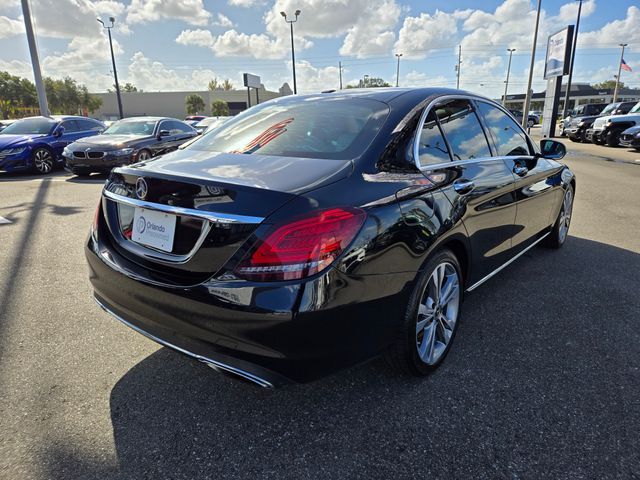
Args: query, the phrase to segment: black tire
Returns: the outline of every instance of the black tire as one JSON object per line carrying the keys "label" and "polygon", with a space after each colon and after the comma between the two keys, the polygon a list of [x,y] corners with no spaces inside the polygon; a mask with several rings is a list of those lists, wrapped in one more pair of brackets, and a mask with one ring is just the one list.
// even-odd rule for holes
{"label": "black tire", "polygon": [[45,175],[50,173],[54,170],[55,166],[55,157],[52,151],[45,147],[38,147],[33,150],[32,155],[32,170],[36,173]]}
{"label": "black tire", "polygon": [[536,123],[532,120],[530,118],[527,122],[527,124],[528,128],[532,128]]}
{"label": "black tire", "polygon": [[[574,189],[570,184],[565,191],[563,198],[563,202],[555,222],[549,235],[543,240],[542,245],[548,248],[558,249],[562,247],[564,244],[568,235],[574,200]],[[569,196],[569,215],[567,219],[565,212],[567,205],[567,196]],[[563,221],[566,228],[563,233]]]}
{"label": "black tire", "polygon": [[573,142],[579,143],[580,141],[580,139],[576,137],[572,136],[567,137]]}
{"label": "black tire", "polygon": [[152,156],[151,152],[147,149],[141,149],[141,150],[137,152],[132,162],[132,163],[136,163],[142,161],[151,160]]}
{"label": "black tire", "polygon": [[588,143],[588,141],[586,137],[586,130],[581,130],[579,133],[579,141],[582,143]]}
{"label": "black tire", "polygon": [[619,142],[619,136],[620,132],[616,130],[611,130],[606,134],[605,141],[606,145],[610,147],[617,147]]}
{"label": "black tire", "polygon": [[598,145],[603,145],[603,143],[600,139],[600,136],[595,134],[592,137],[592,143]]}
{"label": "black tire", "polygon": [[[385,353],[385,359],[390,366],[401,373],[417,376],[425,376],[435,370],[441,363],[449,352],[455,336],[460,319],[460,308],[462,303],[463,285],[463,279],[459,263],[455,255],[450,250],[444,249],[433,254],[427,262],[424,269],[417,275],[413,291],[399,327],[394,342]],[[438,343],[436,332],[449,332],[449,338],[444,349],[440,348],[438,359],[429,364],[422,360],[419,351],[423,342],[427,341],[425,331],[418,332],[419,308],[427,296],[433,296],[430,292],[433,285],[430,281],[435,270],[443,265],[447,265],[453,268],[446,267],[449,272],[455,271],[458,280],[457,293],[455,310],[455,320],[452,329],[445,329],[444,324],[435,319],[436,315],[432,315],[433,334]],[[419,343],[419,333],[423,334],[422,342]],[[423,316],[420,321],[427,322],[427,317]],[[432,311],[440,311],[440,305]],[[451,278],[447,276],[447,281]],[[446,313],[443,308],[442,312]]]}

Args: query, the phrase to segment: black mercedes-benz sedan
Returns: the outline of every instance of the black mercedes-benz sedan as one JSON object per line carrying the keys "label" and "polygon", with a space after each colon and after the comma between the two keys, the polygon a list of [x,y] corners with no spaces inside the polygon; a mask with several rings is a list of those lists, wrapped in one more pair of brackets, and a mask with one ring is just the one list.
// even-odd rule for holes
{"label": "black mercedes-benz sedan", "polygon": [[450,348],[460,322],[463,297],[539,243],[559,249],[567,238],[575,189],[574,173],[557,161],[565,155],[563,144],[543,139],[539,149],[505,108],[488,99],[459,90],[386,88],[278,98],[249,109],[187,147],[156,160],[114,169],[107,179],[85,249],[95,298],[102,308],[141,334],[218,369],[268,387],[290,382],[307,382],[382,354],[401,371],[419,376],[427,374],[440,364]]}
{"label": "black mercedes-benz sedan", "polygon": [[174,150],[183,143],[198,135],[194,128],[179,120],[173,118],[157,117],[132,117],[115,122],[99,135],[84,138],[69,145],[63,151],[66,169],[77,175],[88,175],[93,172],[108,173],[112,168],[150,159],[154,157]]}

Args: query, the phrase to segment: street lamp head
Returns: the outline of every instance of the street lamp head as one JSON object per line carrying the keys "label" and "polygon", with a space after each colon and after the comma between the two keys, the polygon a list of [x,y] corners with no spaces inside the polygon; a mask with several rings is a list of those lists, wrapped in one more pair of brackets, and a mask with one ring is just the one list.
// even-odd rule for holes
{"label": "street lamp head", "polygon": [[626,43],[620,43],[619,46],[624,47],[628,46],[628,44]]}
{"label": "street lamp head", "polygon": [[109,17],[110,22],[113,24],[115,23],[115,17],[111,16],[112,17]]}
{"label": "street lamp head", "polygon": [[295,12],[295,16],[297,17],[301,14],[301,10],[296,10]]}
{"label": "street lamp head", "polygon": [[280,13],[283,18],[284,16],[285,20],[287,16],[285,12],[283,11],[280,12]]}

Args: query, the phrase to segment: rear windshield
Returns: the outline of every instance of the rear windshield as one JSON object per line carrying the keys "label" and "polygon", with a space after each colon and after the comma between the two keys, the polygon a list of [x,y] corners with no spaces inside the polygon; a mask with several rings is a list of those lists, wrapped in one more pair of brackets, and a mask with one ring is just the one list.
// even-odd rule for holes
{"label": "rear windshield", "polygon": [[308,97],[299,100],[268,103],[254,107],[234,118],[189,147],[189,149],[217,152],[332,159],[351,159],[360,156],[381,128],[388,113],[388,107],[384,103],[368,99],[352,99],[323,97]]}
{"label": "rear windshield", "polygon": [[8,126],[0,132],[0,134],[38,134],[43,135],[49,133],[57,122],[53,120],[45,118],[33,118],[29,119],[25,119],[17,121]]}

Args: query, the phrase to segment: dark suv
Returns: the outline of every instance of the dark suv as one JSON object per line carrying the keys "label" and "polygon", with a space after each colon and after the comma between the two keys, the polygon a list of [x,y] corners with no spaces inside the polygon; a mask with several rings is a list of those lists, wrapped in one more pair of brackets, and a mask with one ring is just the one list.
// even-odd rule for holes
{"label": "dark suv", "polygon": [[584,141],[584,134],[595,118],[600,115],[607,105],[604,103],[593,103],[591,104],[587,104],[579,105],[569,113],[569,114],[562,122],[562,136],[568,136],[573,141]]}
{"label": "dark suv", "polygon": [[586,141],[602,145],[604,142],[593,128],[593,125],[597,118],[602,117],[616,115],[621,115],[629,113],[636,104],[638,102],[616,102],[608,105],[598,116],[591,119],[589,125],[582,125],[585,130],[584,141]]}

